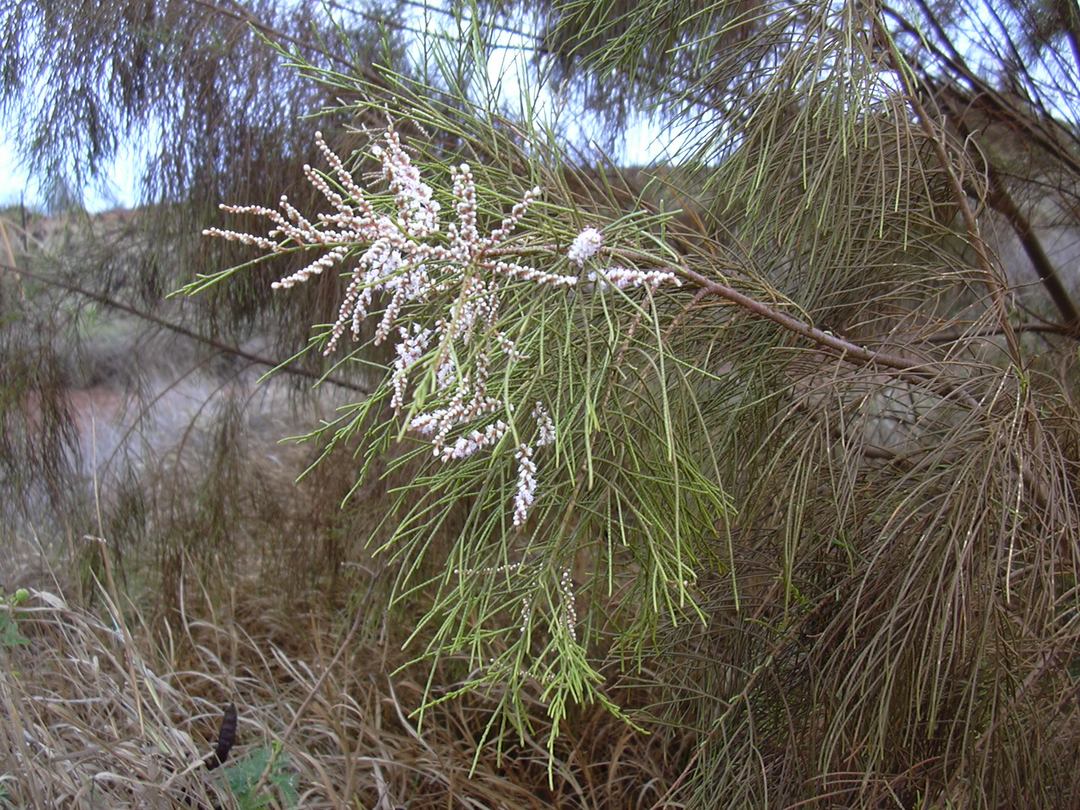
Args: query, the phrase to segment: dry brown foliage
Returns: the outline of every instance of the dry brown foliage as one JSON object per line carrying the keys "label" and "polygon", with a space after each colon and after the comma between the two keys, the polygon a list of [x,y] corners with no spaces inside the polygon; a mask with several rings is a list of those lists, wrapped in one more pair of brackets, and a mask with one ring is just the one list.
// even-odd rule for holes
{"label": "dry brown foliage", "polygon": [[[582,711],[549,760],[543,722],[524,741],[496,736],[481,744],[492,714],[482,701],[451,702],[428,714],[421,725],[411,713],[419,706],[425,673],[417,669],[397,670],[404,660],[383,617],[369,615],[379,602],[367,599],[336,607],[316,597],[285,607],[246,588],[235,588],[224,605],[198,593],[176,621],[154,625],[122,597],[102,586],[105,619],[70,602],[54,590],[34,591],[29,603],[18,610],[18,628],[30,643],[1,650],[0,691],[5,709],[0,721],[0,764],[6,801],[27,808],[243,807],[219,776],[256,749],[281,744],[281,771],[294,777],[301,808],[539,808],[556,807],[637,808],[653,806],[674,780],[686,752],[673,751],[667,735],[637,733],[601,710]],[[239,711],[239,742],[225,768],[208,775],[201,764],[213,747],[222,706],[234,701]],[[257,794],[271,806],[288,806],[270,783]],[[435,677],[451,683],[453,662],[446,662]],[[370,572],[355,572],[361,591]]]}

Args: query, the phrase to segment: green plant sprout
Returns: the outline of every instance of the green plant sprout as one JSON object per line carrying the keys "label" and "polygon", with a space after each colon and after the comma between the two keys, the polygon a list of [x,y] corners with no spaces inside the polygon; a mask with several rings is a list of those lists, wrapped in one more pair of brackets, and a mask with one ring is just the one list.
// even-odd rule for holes
{"label": "green plant sprout", "polygon": [[[297,774],[290,769],[287,755],[283,753],[281,742],[274,741],[269,746],[262,746],[223,769],[229,788],[236,799],[239,810],[260,810],[275,803],[282,808],[296,808],[299,802],[297,787]],[[269,785],[272,789],[264,790],[263,785]]]}
{"label": "green plant sprout", "polygon": [[0,614],[0,648],[8,648],[29,644],[29,640],[20,633],[17,626],[16,615],[17,608],[26,603],[30,597],[29,592],[23,587],[8,596],[4,596],[3,590],[0,588],[0,605],[4,606]]}

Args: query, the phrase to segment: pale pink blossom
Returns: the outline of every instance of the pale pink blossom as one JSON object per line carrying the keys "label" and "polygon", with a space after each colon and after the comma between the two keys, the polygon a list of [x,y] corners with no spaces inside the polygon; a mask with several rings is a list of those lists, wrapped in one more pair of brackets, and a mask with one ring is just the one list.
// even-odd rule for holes
{"label": "pale pink blossom", "polygon": [[[272,225],[265,237],[212,228],[203,232],[277,253],[303,248],[321,248],[322,254],[303,268],[273,283],[273,290],[286,290],[348,263],[347,283],[324,349],[329,355],[347,332],[358,340],[363,322],[377,302],[383,307],[373,343],[395,340],[395,356],[389,376],[392,406],[397,413],[409,406],[409,377],[431,351],[440,352],[430,367],[439,406],[412,415],[408,428],[430,439],[434,455],[444,461],[462,459],[496,445],[512,428],[505,419],[513,419],[514,407],[500,390],[498,397],[488,392],[492,346],[499,346],[498,362],[510,368],[529,359],[499,327],[503,295],[511,285],[534,284],[556,289],[578,285],[579,277],[521,264],[503,246],[541,193],[540,187],[529,188],[494,230],[481,234],[475,174],[467,163],[450,170],[454,220],[443,225],[440,205],[391,124],[372,150],[395,202],[388,210],[356,182],[342,159],[330,149],[319,132],[315,143],[330,167],[326,173],[305,165],[304,174],[333,209],[308,219],[283,195],[278,211],[260,206],[221,206],[226,211],[264,216]],[[531,447],[523,443],[517,447],[518,480],[513,502],[513,525],[523,526],[536,496],[536,469]],[[603,238],[597,228],[585,228],[570,247],[569,258],[580,266],[598,251]],[[555,442],[555,425],[539,402],[533,410],[537,447]],[[425,325],[423,306],[439,295],[452,303]],[[658,276],[627,276],[625,281],[615,281],[611,283],[662,283]]]}
{"label": "pale pink blossom", "polygon": [[391,406],[395,411],[399,411],[404,403],[408,380],[407,376],[409,371],[427,349],[432,333],[431,329],[421,329],[420,324],[413,324],[413,329],[411,334],[407,329],[399,328],[399,334],[402,340],[395,346],[397,357],[394,362],[394,371],[391,382],[394,392],[391,402]]}
{"label": "pale pink blossom", "polygon": [[525,444],[520,444],[515,454],[518,460],[518,479],[514,502],[513,526],[521,527],[527,519],[529,511],[535,500],[535,493],[537,484],[535,476],[537,467],[531,458],[533,450]]}
{"label": "pale pink blossom", "polygon": [[537,421],[538,432],[537,445],[543,446],[555,443],[555,429],[553,421],[542,403],[538,401],[535,404],[532,413],[533,418]]}
{"label": "pale pink blossom", "polygon": [[667,271],[644,271],[618,266],[609,268],[601,272],[592,271],[588,275],[587,280],[596,283],[601,290],[609,284],[619,289],[624,289],[634,286],[648,286],[654,289],[665,283],[670,283],[681,287],[681,281],[674,273]]}
{"label": "pale pink blossom", "polygon": [[602,242],[602,235],[595,227],[588,227],[581,231],[574,240],[567,253],[569,259],[581,266],[590,258],[598,252]]}
{"label": "pale pink blossom", "polygon": [[474,454],[481,449],[498,441],[509,430],[509,426],[501,420],[489,425],[483,430],[474,430],[465,436],[459,438],[451,445],[435,450],[436,455],[441,454],[443,461],[466,458]]}

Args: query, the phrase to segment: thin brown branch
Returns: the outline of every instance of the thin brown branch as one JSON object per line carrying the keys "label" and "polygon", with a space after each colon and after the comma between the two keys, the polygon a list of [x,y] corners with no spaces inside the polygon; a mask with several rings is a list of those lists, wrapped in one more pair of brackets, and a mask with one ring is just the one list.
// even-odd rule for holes
{"label": "thin brown branch", "polygon": [[[939,344],[962,340],[995,337],[1004,335],[1003,329],[995,327],[973,330],[953,329],[933,334],[925,338],[927,342]],[[1011,330],[1018,334],[1025,333],[1052,334],[1080,340],[1080,334],[1074,329],[1063,324],[1047,323],[1025,323],[1010,326]]]}
{"label": "thin brown branch", "polygon": [[1029,221],[1016,204],[1002,182],[996,169],[990,161],[986,161],[985,170],[990,184],[989,205],[1006,217],[1015,232],[1054,304],[1075,336],[1080,336],[1080,313],[1061,280],[1052,262],[1043,247],[1041,241],[1035,233]]}
{"label": "thin brown branch", "polygon": [[[840,355],[843,359],[856,364],[869,365],[896,370],[900,378],[921,386],[928,385],[946,398],[957,398],[975,410],[983,409],[978,400],[959,386],[945,381],[928,369],[928,363],[873,350],[853,343],[777,310],[726,285],[711,280],[689,268],[672,266],[665,269],[688,280],[705,293],[721,297],[762,318],[773,322],[785,329],[808,339]],[[653,258],[632,250],[601,248],[604,252],[633,260],[655,262]]]}
{"label": "thin brown branch", "polygon": [[[1044,117],[1039,118],[1024,114],[1017,110],[1009,99],[977,74],[952,44],[941,24],[924,0],[918,0],[919,6],[935,31],[939,41],[944,43],[951,49],[949,54],[944,53],[934,41],[920,35],[922,29],[906,19],[900,12],[889,6],[882,6],[882,14],[893,18],[906,33],[916,36],[929,52],[955,75],[963,79],[984,103],[985,108],[996,116],[997,120],[1013,125],[1023,131],[1025,136],[1061,161],[1074,173],[1080,173],[1080,160],[1061,146],[1054,134],[1060,133],[1060,128],[1053,134],[1047,130],[1046,120],[1050,117],[1045,109],[1040,110]],[[916,69],[922,84],[933,84],[931,70],[912,53],[904,53],[904,62]]]}
{"label": "thin brown branch", "polygon": [[[1004,216],[1016,234],[1041,281],[1074,337],[1080,337],[1080,313],[1060,278],[1056,268],[1043,247],[1030,222],[1013,199],[1001,177],[997,167],[989,157],[980,152],[979,158],[989,185],[988,204]],[[967,140],[973,133],[965,122],[961,111],[957,109],[955,94],[949,91],[946,96],[946,104],[949,115],[960,134]]]}
{"label": "thin brown branch", "polygon": [[365,395],[372,393],[367,388],[337,377],[322,375],[305,369],[282,364],[283,361],[258,355],[226,344],[104,295],[67,282],[52,278],[5,263],[0,263],[0,268],[19,276],[37,281],[44,284],[66,290],[111,308],[125,312],[142,320],[183,336],[227,354],[245,359],[253,363],[318,382],[327,382]]}
{"label": "thin brown branch", "polygon": [[[859,346],[783,313],[728,286],[711,280],[687,268],[670,266],[664,269],[676,273],[695,284],[699,289],[721,297],[764,319],[770,320],[788,330],[811,340],[838,353],[844,360],[896,370],[899,377],[915,384],[929,387],[947,399],[958,399],[977,413],[986,414],[986,409],[978,400],[959,385],[951,383],[927,370],[927,363],[871,350],[863,346]],[[1041,506],[1049,502],[1045,486],[1013,456],[1014,461],[1023,478],[1032,488],[1035,500]],[[633,250],[601,248],[602,252],[657,264],[653,258]],[[1004,335],[1016,342],[1016,332],[1006,320],[1002,328]],[[1020,348],[1016,343],[1017,357]]]}
{"label": "thin brown branch", "polygon": [[1078,7],[1077,0],[1061,0],[1060,12],[1073,57],[1076,68],[1080,69],[1080,7]]}

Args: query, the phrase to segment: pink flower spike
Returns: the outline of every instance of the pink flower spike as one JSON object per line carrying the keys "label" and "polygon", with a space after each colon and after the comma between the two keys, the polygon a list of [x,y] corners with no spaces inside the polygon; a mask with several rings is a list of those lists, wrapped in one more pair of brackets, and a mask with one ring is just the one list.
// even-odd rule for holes
{"label": "pink flower spike", "polygon": [[537,483],[535,476],[536,466],[532,459],[532,449],[524,444],[520,444],[515,454],[519,463],[517,487],[514,499],[514,507],[513,524],[515,528],[519,528],[526,522],[530,509],[534,502]]}

